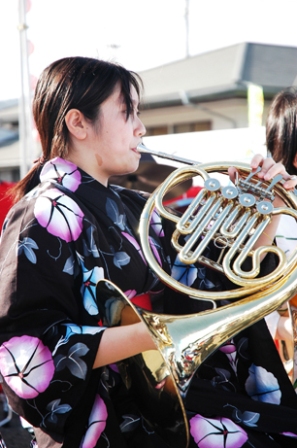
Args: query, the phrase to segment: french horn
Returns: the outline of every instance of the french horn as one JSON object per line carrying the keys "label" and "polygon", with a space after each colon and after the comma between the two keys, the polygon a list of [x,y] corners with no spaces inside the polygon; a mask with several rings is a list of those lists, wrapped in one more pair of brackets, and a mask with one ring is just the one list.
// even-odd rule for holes
{"label": "french horn", "polygon": [[[122,320],[112,321],[109,311],[111,306],[120,309],[128,305],[135,321],[142,319],[155,343],[157,350],[147,351],[118,364],[123,380],[137,402],[147,426],[158,433],[169,445],[178,448],[186,448],[189,443],[189,429],[184,402],[194,374],[207,357],[238,333],[276,310],[295,295],[297,287],[297,247],[288,260],[281,248],[271,245],[253,248],[274,215],[287,214],[297,219],[297,198],[295,192],[283,189],[281,176],[277,176],[270,182],[260,181],[247,164],[220,162],[209,164],[200,164],[173,156],[176,161],[181,161],[191,166],[176,169],[151,195],[147,201],[140,219],[139,230],[142,249],[149,266],[168,287],[194,299],[210,301],[214,308],[204,312],[179,316],[155,313],[133,305],[118,287],[108,280],[100,280],[97,285],[97,293],[104,304],[101,310],[104,325],[120,325]],[[156,210],[161,217],[174,222],[174,227],[171,242],[177,253],[178,261],[188,267],[197,263],[224,274],[237,288],[228,291],[216,292],[195,289],[180,282],[164,271],[155,258],[150,244],[149,231],[152,215]],[[195,176],[201,176],[205,185],[180,217],[164,206],[163,199],[167,192],[177,184]],[[274,271],[263,277],[259,277],[261,257],[272,251],[278,259],[278,265]],[[231,165],[237,168],[239,176],[235,184],[224,186],[209,173],[226,173]],[[219,260],[213,260],[206,257],[205,250],[210,243],[222,248]],[[281,197],[285,205],[274,209],[273,202],[276,194]],[[139,144],[138,151],[160,155]],[[229,305],[217,307],[218,300],[229,300]],[[248,258],[252,268],[248,271],[242,267]]]}

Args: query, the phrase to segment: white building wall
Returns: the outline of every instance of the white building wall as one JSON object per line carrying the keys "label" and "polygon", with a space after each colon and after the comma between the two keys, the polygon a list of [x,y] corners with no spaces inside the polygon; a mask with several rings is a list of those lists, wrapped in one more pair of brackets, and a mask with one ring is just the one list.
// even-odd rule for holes
{"label": "white building wall", "polygon": [[244,99],[233,99],[229,100],[205,103],[201,103],[198,105],[179,106],[155,109],[147,110],[142,111],[141,118],[146,127],[162,126],[165,125],[169,127],[178,124],[203,121],[211,121],[211,130],[242,128],[248,126],[248,118],[246,100]]}

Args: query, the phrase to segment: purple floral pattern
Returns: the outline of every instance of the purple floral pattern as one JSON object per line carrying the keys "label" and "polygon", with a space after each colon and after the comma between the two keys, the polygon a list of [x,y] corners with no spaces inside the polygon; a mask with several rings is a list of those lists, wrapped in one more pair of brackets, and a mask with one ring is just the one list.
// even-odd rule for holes
{"label": "purple floral pattern", "polygon": [[283,435],[288,437],[297,438],[297,434],[289,432],[284,432],[286,433],[282,433]]}
{"label": "purple floral pattern", "polygon": [[44,165],[40,175],[41,182],[50,181],[54,179],[57,183],[63,186],[72,192],[76,191],[81,183],[81,174],[76,165],[69,161],[56,157]]}
{"label": "purple floral pattern", "polygon": [[248,439],[246,432],[240,427],[230,420],[226,418],[216,418],[208,419],[198,414],[190,420],[190,432],[196,443],[199,448],[241,448]]}
{"label": "purple floral pattern", "polygon": [[149,237],[149,241],[152,252],[157,261],[160,266],[162,266],[162,261],[160,256],[159,253],[158,249],[160,249],[160,248],[156,242],[152,237]]}
{"label": "purple floral pattern", "polygon": [[1,373],[7,383],[16,394],[23,398],[34,398],[47,389],[54,374],[54,363],[49,349],[37,338],[29,336],[23,336],[19,337],[14,337],[0,346],[0,367]]}
{"label": "purple floral pattern", "polygon": [[107,413],[107,409],[105,404],[101,397],[97,395],[89,418],[87,431],[81,443],[80,448],[92,448],[96,446],[96,444],[100,437],[106,426],[106,422],[108,414]]}
{"label": "purple floral pattern", "polygon": [[231,340],[222,345],[219,350],[226,355],[229,360],[231,366],[235,373],[237,373],[237,362],[238,364],[237,350],[236,346],[233,340]]}
{"label": "purple floral pattern", "polygon": [[124,292],[125,296],[129,299],[131,299],[136,296],[136,290],[128,290]]}
{"label": "purple floral pattern", "polygon": [[62,239],[67,242],[74,241],[78,239],[82,231],[83,224],[83,213],[77,204],[72,199],[68,197],[56,188],[52,188],[43,193],[42,195],[37,198],[34,210],[35,217],[41,226],[46,228],[49,233]]}
{"label": "purple floral pattern", "polygon": [[[96,287],[98,280],[105,278],[112,281],[131,299],[147,292],[158,308],[164,289],[171,313],[171,291],[167,290],[148,266],[139,243],[138,224],[144,201],[142,194],[115,187],[104,187],[70,162],[57,158],[45,164],[41,176],[43,183],[24,198],[26,213],[22,215],[21,207],[7,217],[5,231],[11,238],[2,242],[2,272],[0,291],[11,308],[5,317],[0,349],[0,367],[4,384],[14,403],[20,396],[19,406],[28,409],[26,418],[38,424],[45,432],[66,434],[67,444],[71,425],[74,408],[82,414],[83,427],[78,428],[81,439],[81,448],[106,447],[111,446],[119,448],[126,444],[125,436],[132,437],[135,430],[144,427],[141,416],[134,407],[124,406],[120,415],[113,416],[118,407],[117,398],[126,389],[119,374],[122,370],[121,364],[106,366],[99,369],[92,368],[106,323],[118,325],[118,317],[111,297],[110,303],[97,296]],[[276,404],[275,414],[280,419],[273,419],[279,426],[268,431],[267,440],[274,440],[273,431],[291,439],[295,437],[295,421],[290,425],[282,416],[283,391],[278,382],[278,372],[273,363],[253,364],[248,337],[243,333],[226,343],[199,368],[199,375],[193,377],[194,391],[198,380],[197,399],[198,410],[191,408],[190,429],[193,443],[202,448],[214,447],[231,448],[254,445],[254,433],[260,433],[267,415],[258,409],[257,400],[262,406]],[[180,262],[170,244],[171,235],[167,234],[171,223],[167,223],[165,235],[161,217],[155,211],[150,221],[149,243],[155,258],[165,271],[184,284],[202,289],[225,289],[220,279],[204,266],[186,265]],[[202,402],[202,406],[210,406],[222,390],[229,400],[217,405],[217,412],[206,411],[208,418],[202,415],[200,390],[205,384],[211,393],[210,404]],[[6,283],[6,274],[15,279],[10,285],[22,284],[22,291],[18,292]],[[160,382],[154,391],[162,393],[164,383]],[[215,248],[207,248],[212,255],[217,255]],[[28,336],[32,331],[34,321],[34,336]],[[8,330],[5,326],[6,318],[9,323]],[[111,434],[116,427],[118,434]],[[239,396],[238,401],[232,399]]]}
{"label": "purple floral pattern", "polygon": [[154,227],[154,229],[156,233],[159,237],[164,237],[164,232],[161,218],[158,212],[157,212],[155,208],[152,213],[151,218],[150,224],[153,229]]}
{"label": "purple floral pattern", "polygon": [[139,244],[135,238],[128,233],[126,232],[122,232],[122,234],[134,247],[138,252],[142,259],[145,264],[147,264],[146,260],[145,259],[141,248]]}

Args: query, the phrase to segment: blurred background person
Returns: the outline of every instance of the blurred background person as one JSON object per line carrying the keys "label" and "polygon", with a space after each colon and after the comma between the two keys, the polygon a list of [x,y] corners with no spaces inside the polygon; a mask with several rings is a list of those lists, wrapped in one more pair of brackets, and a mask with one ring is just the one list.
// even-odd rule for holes
{"label": "blurred background person", "polygon": [[[266,121],[266,144],[268,153],[275,161],[283,164],[290,175],[297,176],[297,87],[288,87],[277,94],[274,98],[269,109]],[[288,369],[292,368],[293,360],[293,331],[291,319],[288,315],[288,311],[286,308],[273,313],[267,317],[268,323],[284,361],[287,356],[288,360]],[[276,244],[282,248],[289,258],[296,246],[297,236],[297,226],[296,221],[292,217],[283,215],[281,217],[276,237]],[[290,301],[292,307],[297,307],[297,299],[296,296]],[[284,347],[287,354],[283,353]]]}

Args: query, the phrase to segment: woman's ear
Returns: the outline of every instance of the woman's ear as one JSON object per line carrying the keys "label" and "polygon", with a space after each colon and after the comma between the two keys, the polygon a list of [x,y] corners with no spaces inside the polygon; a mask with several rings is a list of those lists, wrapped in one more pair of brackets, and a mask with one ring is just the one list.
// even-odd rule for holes
{"label": "woman's ear", "polygon": [[71,134],[78,139],[81,140],[85,139],[87,134],[87,124],[84,116],[79,110],[75,109],[70,109],[67,113],[65,117],[65,122],[68,129]]}

